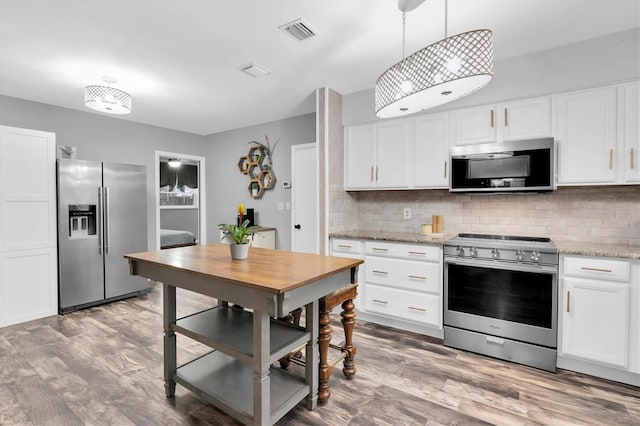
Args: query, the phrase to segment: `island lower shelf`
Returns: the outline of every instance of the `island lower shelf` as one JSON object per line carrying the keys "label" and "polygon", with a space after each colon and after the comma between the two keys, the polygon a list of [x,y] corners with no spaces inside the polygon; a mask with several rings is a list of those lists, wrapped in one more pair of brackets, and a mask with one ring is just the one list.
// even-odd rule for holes
{"label": "island lower shelf", "polygon": [[[204,400],[213,404],[247,424],[251,423],[253,419],[254,372],[251,366],[219,351],[213,351],[178,368],[175,374],[176,382],[187,388]],[[270,368],[270,424],[274,423],[289,411],[309,394],[309,387],[305,382],[304,378],[292,375],[278,368]]]}
{"label": "island lower shelf", "polygon": [[[219,306],[179,319],[171,327],[173,331],[177,332],[236,358],[247,364],[251,364],[253,357],[253,314],[245,310],[222,306]],[[270,349],[269,362],[272,363],[308,342],[311,335],[303,328],[275,320],[270,320]]]}

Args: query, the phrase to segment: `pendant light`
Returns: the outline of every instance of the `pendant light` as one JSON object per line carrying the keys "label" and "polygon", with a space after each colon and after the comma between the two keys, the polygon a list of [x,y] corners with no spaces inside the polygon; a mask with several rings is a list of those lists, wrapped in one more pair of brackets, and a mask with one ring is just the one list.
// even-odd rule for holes
{"label": "pendant light", "polygon": [[493,75],[493,52],[492,31],[485,29],[475,30],[448,37],[447,31],[448,9],[448,0],[445,0],[445,15],[444,38],[404,58],[406,12],[414,9],[425,0],[398,0],[398,8],[402,11],[403,33],[402,60],[391,67],[378,78],[375,89],[375,105],[376,115],[380,118],[390,118],[414,113],[453,101],[471,93],[488,84]]}
{"label": "pendant light", "polygon": [[114,78],[105,76],[101,79],[108,85],[92,85],[86,86],[84,90],[85,96],[85,105],[89,108],[97,111],[114,114],[128,114],[131,112],[132,100],[131,95],[110,85],[118,81]]}

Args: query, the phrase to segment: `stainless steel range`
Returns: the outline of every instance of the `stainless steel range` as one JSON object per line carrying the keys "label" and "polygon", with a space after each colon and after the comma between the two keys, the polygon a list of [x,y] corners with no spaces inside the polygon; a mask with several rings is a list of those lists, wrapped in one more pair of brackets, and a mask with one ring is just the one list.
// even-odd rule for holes
{"label": "stainless steel range", "polygon": [[450,346],[551,371],[556,370],[558,278],[558,255],[556,247],[548,238],[471,234],[460,234],[444,243],[444,344]]}

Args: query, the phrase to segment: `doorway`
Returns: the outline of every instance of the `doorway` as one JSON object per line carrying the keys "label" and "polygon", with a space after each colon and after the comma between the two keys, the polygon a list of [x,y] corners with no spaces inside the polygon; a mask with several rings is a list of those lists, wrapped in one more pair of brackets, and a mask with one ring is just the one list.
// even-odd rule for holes
{"label": "doorway", "polygon": [[318,237],[319,233],[318,202],[319,193],[318,178],[318,156],[316,143],[292,145],[292,180],[291,209],[293,229],[291,246],[293,252],[319,253]]}
{"label": "doorway", "polygon": [[194,244],[206,244],[205,157],[172,152],[156,151],[155,156],[155,190],[156,208],[156,250],[169,246],[176,246]]}

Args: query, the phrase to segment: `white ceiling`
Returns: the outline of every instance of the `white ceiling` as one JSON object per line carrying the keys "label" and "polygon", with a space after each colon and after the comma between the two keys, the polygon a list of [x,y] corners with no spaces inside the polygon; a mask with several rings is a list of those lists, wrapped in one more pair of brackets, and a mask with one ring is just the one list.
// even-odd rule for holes
{"label": "white ceiling", "polygon": [[[0,0],[0,94],[95,113],[83,106],[83,86],[100,82],[103,75],[118,77],[117,87],[133,95],[133,113],[119,118],[204,135],[315,111],[315,88],[326,86],[345,94],[372,88],[381,72],[399,60],[401,55],[401,15],[395,0],[16,0]],[[640,0],[449,0],[449,35],[479,28],[493,29],[495,60],[521,55],[640,26]],[[407,54],[443,38],[444,30],[444,0],[428,0],[416,10],[407,14]],[[277,28],[297,18],[303,18],[319,35],[300,43]],[[271,75],[257,79],[242,73],[239,69],[254,63],[273,71]]]}

